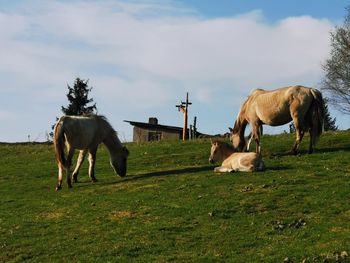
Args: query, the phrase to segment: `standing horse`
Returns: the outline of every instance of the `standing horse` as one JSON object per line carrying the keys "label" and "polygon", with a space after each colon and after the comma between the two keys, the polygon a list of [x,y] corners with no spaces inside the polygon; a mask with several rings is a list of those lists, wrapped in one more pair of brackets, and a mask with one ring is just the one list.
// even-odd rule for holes
{"label": "standing horse", "polygon": [[241,151],[245,148],[244,132],[248,122],[252,129],[252,135],[256,143],[256,152],[261,153],[260,142],[260,134],[259,127],[264,124],[272,126],[281,126],[293,120],[296,132],[296,141],[290,153],[297,154],[305,131],[309,131],[310,135],[309,153],[312,153],[317,140],[322,133],[325,113],[324,110],[324,102],[321,94],[317,89],[300,86],[292,86],[269,91],[259,89],[253,90],[247,99],[243,104],[234,125],[231,135],[231,140],[236,151]]}
{"label": "standing horse", "polygon": [[235,152],[232,146],[223,142],[217,141],[211,144],[211,153],[209,158],[209,162],[213,163],[217,161],[221,161],[223,165],[214,168],[214,172],[233,172],[240,171],[244,172],[263,171],[265,170],[265,166],[260,154],[255,153],[251,152]]}
{"label": "standing horse", "polygon": [[[116,173],[122,177],[126,175],[128,151],[126,147],[122,145],[116,133],[116,132],[108,122],[105,117],[96,115],[87,115],[85,116],[64,116],[59,119],[54,128],[54,145],[57,163],[58,165],[58,181],[56,191],[61,189],[62,185],[62,176],[64,168],[67,174],[67,184],[70,189],[72,187],[70,169],[75,149],[81,150],[80,151],[76,166],[72,175],[74,182],[77,182],[78,173],[87,152],[89,153],[89,176],[92,182],[97,181],[95,177],[94,170],[97,149],[99,144],[102,143],[107,147],[110,155],[110,163]],[[67,159],[65,156],[64,149],[66,145],[67,151]]]}

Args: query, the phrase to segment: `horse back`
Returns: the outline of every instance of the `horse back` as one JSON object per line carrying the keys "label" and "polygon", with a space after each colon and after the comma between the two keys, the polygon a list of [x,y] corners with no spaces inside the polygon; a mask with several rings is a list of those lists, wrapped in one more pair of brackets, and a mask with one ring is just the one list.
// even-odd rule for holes
{"label": "horse back", "polygon": [[252,152],[238,152],[231,154],[222,164],[222,166],[229,167],[235,170],[247,170],[252,169],[252,172],[257,165],[257,164],[261,162],[261,157],[259,154]]}
{"label": "horse back", "polygon": [[247,112],[251,114],[248,118],[252,119],[256,118],[265,124],[272,126],[277,126],[285,124],[292,120],[292,115],[296,112],[299,114],[304,115],[309,108],[313,100],[313,97],[311,93],[311,89],[303,86],[289,86],[291,87],[286,87],[269,91],[261,90],[256,90],[249,99],[249,103],[247,103],[248,108]]}
{"label": "horse back", "polygon": [[96,144],[96,147],[99,143],[95,143],[96,139],[96,135],[98,134],[98,126],[96,121],[94,118],[86,117],[69,116],[65,116],[63,120],[63,124],[65,135],[66,140],[69,145],[74,148],[82,150],[90,147]]}

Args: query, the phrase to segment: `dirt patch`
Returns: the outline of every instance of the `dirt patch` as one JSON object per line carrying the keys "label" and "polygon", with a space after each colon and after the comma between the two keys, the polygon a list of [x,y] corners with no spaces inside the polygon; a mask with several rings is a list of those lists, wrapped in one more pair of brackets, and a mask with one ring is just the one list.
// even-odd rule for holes
{"label": "dirt patch", "polygon": [[63,217],[65,213],[61,211],[53,211],[49,212],[44,212],[39,214],[38,218],[42,219],[53,220],[59,219]]}
{"label": "dirt patch", "polygon": [[111,214],[110,218],[113,220],[121,219],[126,218],[131,218],[135,217],[135,214],[133,212],[129,211],[115,211]]}

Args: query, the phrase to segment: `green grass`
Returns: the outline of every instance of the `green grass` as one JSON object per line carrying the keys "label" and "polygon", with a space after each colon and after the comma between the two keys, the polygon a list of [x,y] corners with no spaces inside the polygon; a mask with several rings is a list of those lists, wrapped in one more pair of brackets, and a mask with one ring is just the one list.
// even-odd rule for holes
{"label": "green grass", "polygon": [[349,257],[340,257],[341,252],[350,250],[350,131],[325,133],[318,143],[316,152],[311,155],[306,154],[309,138],[305,137],[302,147],[302,155],[269,158],[271,153],[289,150],[294,142],[293,135],[264,136],[262,142],[263,155],[267,168],[266,172],[252,173],[214,174],[212,165],[208,164],[210,142],[206,140],[187,142],[176,141],[126,145],[130,151],[128,167],[128,176],[122,179],[116,176],[109,165],[108,155],[104,147],[99,148],[96,170],[97,183],[90,183],[87,174],[87,162],[82,168],[78,183],[69,190],[64,183],[62,191],[55,192],[57,170],[52,146],[43,144],[0,144],[0,262],[186,262],[282,262],[287,258],[292,262],[335,262],[339,260],[349,263]]}

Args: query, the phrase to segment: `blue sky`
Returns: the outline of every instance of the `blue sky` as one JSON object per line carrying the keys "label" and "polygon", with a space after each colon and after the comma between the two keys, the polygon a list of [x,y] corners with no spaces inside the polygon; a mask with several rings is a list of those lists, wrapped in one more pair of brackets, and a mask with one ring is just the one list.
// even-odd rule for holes
{"label": "blue sky", "polygon": [[[274,89],[280,87],[298,84],[319,88],[323,73],[321,65],[329,55],[329,32],[344,19],[347,1],[271,1],[230,1],[226,0],[214,1],[193,0],[183,1],[116,1],[111,0],[89,1],[45,1],[41,0],[9,1],[0,0],[0,119],[0,141],[27,141],[30,134],[31,140],[44,141],[57,116],[61,115],[60,108],[67,105],[67,84],[72,85],[76,76],[88,80],[93,89],[91,95],[97,104],[98,112],[106,116],[118,132],[124,142],[132,139],[132,127],[122,120],[147,121],[149,117],[158,117],[161,124],[182,126],[182,115],[174,108],[189,92],[192,105],[189,110],[191,123],[196,115],[199,131],[210,134],[223,133],[233,124],[241,104],[252,89],[257,88]],[[331,108],[331,114],[337,118],[337,125],[343,129],[350,127],[349,116],[343,115]],[[265,132],[276,133],[283,131],[287,127],[266,127]]]}
{"label": "blue sky", "polygon": [[344,9],[350,2],[343,0],[306,0],[285,1],[275,0],[250,0],[246,1],[226,0],[213,1],[207,0],[183,0],[181,1],[177,1],[187,6],[191,7],[200,13],[212,18],[219,17],[230,17],[235,15],[249,12],[252,10],[262,10],[267,21],[274,22],[289,16],[299,16],[310,15],[316,18],[326,18],[333,21],[342,20],[345,14]]}

